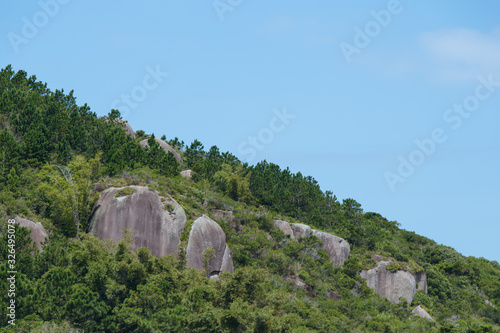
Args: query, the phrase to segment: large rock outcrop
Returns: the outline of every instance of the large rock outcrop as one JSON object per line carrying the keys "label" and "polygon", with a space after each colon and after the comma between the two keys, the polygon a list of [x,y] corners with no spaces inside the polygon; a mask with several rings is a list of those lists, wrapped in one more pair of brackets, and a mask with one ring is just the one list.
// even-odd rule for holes
{"label": "large rock outcrop", "polygon": [[[135,132],[133,130],[130,124],[126,121],[122,119],[116,118],[113,122],[117,124],[121,124],[122,129],[126,132],[127,135],[134,139],[136,138]],[[108,122],[108,120],[105,121]]]}
{"label": "large rock outcrop", "polygon": [[340,266],[344,264],[344,261],[348,259],[350,252],[350,246],[348,242],[341,238],[331,234],[325,232],[319,231],[313,229],[311,234],[320,238],[323,243],[321,248],[326,250],[330,257],[330,262],[335,266]]}
{"label": "large rock outcrop", "polygon": [[210,277],[217,276],[222,272],[225,271],[232,273],[234,271],[231,251],[226,244],[226,237],[224,232],[218,224],[207,216],[203,214],[203,216],[194,221],[190,232],[186,251],[187,263],[187,267],[193,267],[201,271],[205,270],[203,259],[203,252],[211,246],[215,251],[215,256],[210,260],[207,272]]}
{"label": "large rock outcrop", "polygon": [[377,267],[367,270],[360,271],[360,277],[365,278],[368,286],[380,295],[386,298],[393,303],[398,303],[400,297],[405,298],[410,303],[411,303],[418,289],[427,292],[427,282],[425,272],[413,274],[407,271],[401,270],[394,272],[392,272],[386,269],[388,265],[392,263],[392,261],[388,260],[378,262]]}
{"label": "large rock outcrop", "polygon": [[275,220],[274,222],[276,227],[278,227],[285,235],[289,235],[293,240],[295,237],[294,232],[291,226],[288,222],[280,220]]}
{"label": "large rock outcrop", "polygon": [[[164,141],[158,138],[155,138],[155,140],[166,153],[171,152],[179,163],[181,162],[181,157],[178,152]],[[145,139],[139,142],[142,148],[148,147],[148,139]]]}
{"label": "large rock outcrop", "polygon": [[133,229],[135,238],[133,246],[134,251],[142,247],[148,248],[152,254],[158,257],[176,253],[180,240],[180,236],[186,224],[186,216],[182,207],[172,197],[163,197],[143,186],[131,186],[119,188],[110,188],[102,192],[100,198],[95,204],[90,226],[91,232],[100,239],[112,239],[118,242],[122,237],[122,231],[126,228]]}
{"label": "large rock outcrop", "polygon": [[412,310],[412,314],[413,316],[417,316],[426,320],[431,321],[435,321],[429,313],[420,305],[419,305]]}
{"label": "large rock outcrop", "polygon": [[192,174],[193,174],[192,170],[184,170],[180,172],[180,175],[185,178],[191,179],[192,178]]}
{"label": "large rock outcrop", "polygon": [[48,235],[41,223],[32,221],[25,218],[19,216],[15,216],[14,219],[16,224],[17,224],[21,227],[25,227],[31,231],[30,237],[33,241],[40,252],[43,252],[42,243],[45,242],[48,237]]}
{"label": "large rock outcrop", "polygon": [[285,221],[279,220],[275,220],[275,226],[282,230],[285,235],[290,235],[290,238],[295,239],[306,237],[313,235],[319,237],[323,244],[322,244],[321,248],[326,250],[330,257],[330,262],[335,266],[339,266],[343,265],[344,261],[348,259],[350,251],[350,246],[346,240],[331,234],[313,229],[306,225],[297,223],[293,223],[291,224]]}

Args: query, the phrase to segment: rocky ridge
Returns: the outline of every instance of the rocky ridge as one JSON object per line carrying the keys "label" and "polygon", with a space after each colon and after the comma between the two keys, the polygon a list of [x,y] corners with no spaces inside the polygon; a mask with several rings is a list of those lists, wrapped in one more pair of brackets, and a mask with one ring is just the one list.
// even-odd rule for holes
{"label": "rocky ridge", "polygon": [[343,239],[332,234],[316,230],[306,225],[297,223],[290,223],[280,220],[275,220],[275,226],[282,230],[286,235],[290,235],[290,238],[297,239],[310,236],[311,235],[317,236],[323,243],[320,248],[326,250],[330,257],[330,262],[335,266],[341,266],[348,259],[350,251],[350,246],[348,242]]}

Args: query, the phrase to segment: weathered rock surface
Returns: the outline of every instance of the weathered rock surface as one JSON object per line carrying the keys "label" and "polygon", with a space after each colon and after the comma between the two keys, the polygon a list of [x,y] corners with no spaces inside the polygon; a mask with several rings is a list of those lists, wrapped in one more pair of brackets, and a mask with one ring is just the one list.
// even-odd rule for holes
{"label": "weathered rock surface", "polygon": [[417,287],[417,291],[419,290],[423,290],[427,295],[428,290],[427,289],[427,279],[426,272],[424,271],[421,272],[417,273],[416,272],[415,276]]}
{"label": "weathered rock surface", "polygon": [[[155,138],[155,141],[157,141],[162,149],[166,152],[166,153],[171,152],[179,163],[181,162],[181,158],[179,154],[177,151],[165,142],[162,140],[158,138]],[[139,142],[142,148],[144,148],[148,146],[148,139],[145,139]]]}
{"label": "weathered rock surface", "polygon": [[495,306],[491,301],[487,300],[485,300],[485,303],[486,305],[494,308]]}
{"label": "weathered rock surface", "polygon": [[45,242],[48,235],[41,223],[32,221],[25,218],[19,216],[15,216],[14,219],[19,226],[25,227],[31,231],[30,236],[40,252],[43,252],[42,243]]}
{"label": "weathered rock surface", "polygon": [[430,314],[420,305],[419,305],[412,310],[412,315],[420,317],[426,320],[433,321],[435,321],[434,320]]}
{"label": "weathered rock surface", "polygon": [[322,243],[321,249],[325,249],[330,256],[330,261],[333,265],[338,266],[343,265],[344,261],[348,259],[350,251],[350,246],[346,240],[331,234],[313,229],[306,225],[302,224],[291,224],[285,221],[279,220],[275,220],[275,226],[282,230],[286,235],[290,235],[290,238],[296,239],[313,235],[321,239]]}
{"label": "weathered rock surface", "polygon": [[[122,124],[122,127],[123,129],[126,133],[128,135],[133,139],[137,138],[136,137],[135,133],[132,128],[128,122],[122,119],[115,119],[113,122],[117,124]],[[108,122],[108,120],[105,121]]]}
{"label": "weathered rock surface", "polygon": [[121,124],[122,122],[122,127],[125,131],[127,135],[128,135],[133,139],[135,139],[136,135],[131,126],[128,122],[122,119],[117,119]]}
{"label": "weathered rock surface", "polygon": [[308,226],[304,224],[294,223],[293,224],[292,222],[291,227],[294,233],[294,237],[297,239],[299,238],[308,237],[311,235],[312,231],[311,227]]}
{"label": "weathered rock surface", "polygon": [[154,256],[160,257],[170,254],[175,254],[180,241],[180,236],[186,223],[186,216],[182,207],[173,199],[169,197],[161,197],[154,191],[142,186],[130,186],[121,188],[110,188],[102,192],[100,199],[96,202],[90,224],[91,232],[100,239],[112,239],[118,242],[122,237],[122,231],[126,228],[133,229],[135,237],[133,247],[134,251],[142,247],[148,248]]}
{"label": "weathered rock surface", "polygon": [[[376,292],[390,301],[394,303],[398,303],[400,297],[405,298],[410,304],[413,299],[417,290],[427,290],[426,274],[411,274],[410,272],[399,270],[393,273],[385,268],[392,262],[388,260],[389,261],[380,261],[375,268],[361,271],[360,276],[365,279],[368,286]],[[416,287],[417,281],[417,276],[419,283],[418,288]]]}
{"label": "weathered rock surface", "polygon": [[192,178],[192,170],[182,170],[180,174],[181,176],[189,179]]}
{"label": "weathered rock surface", "polygon": [[330,256],[330,260],[334,266],[340,266],[344,264],[344,261],[348,259],[350,252],[350,246],[347,241],[341,238],[331,234],[325,232],[319,231],[313,229],[311,234],[320,238],[323,243],[321,248],[326,250]]}
{"label": "weathered rock surface", "polygon": [[228,211],[215,209],[211,211],[215,217],[224,219],[228,219],[232,221],[235,219],[234,216],[233,211]]}
{"label": "weathered rock surface", "polygon": [[217,275],[224,271],[233,272],[233,268],[232,255],[230,250],[225,243],[226,239],[225,233],[218,224],[205,215],[194,221],[189,236],[186,252],[187,267],[193,267],[201,271],[205,269],[203,261],[203,253],[207,248],[212,247],[215,251],[215,257],[210,261],[208,269],[208,275],[213,276]]}
{"label": "weathered rock surface", "polygon": [[289,281],[292,286],[296,288],[298,288],[305,289],[307,292],[309,297],[314,297],[318,296],[316,294],[310,286],[303,282],[301,278],[298,276],[288,276],[286,277],[282,277],[283,281]]}
{"label": "weathered rock surface", "polygon": [[288,222],[280,220],[275,220],[275,226],[279,228],[286,235],[290,235],[290,238],[294,239],[295,237],[294,232],[292,228]]}
{"label": "weathered rock surface", "polygon": [[232,257],[232,253],[229,247],[226,245],[220,270],[220,272],[226,271],[232,273],[234,270],[233,262]]}

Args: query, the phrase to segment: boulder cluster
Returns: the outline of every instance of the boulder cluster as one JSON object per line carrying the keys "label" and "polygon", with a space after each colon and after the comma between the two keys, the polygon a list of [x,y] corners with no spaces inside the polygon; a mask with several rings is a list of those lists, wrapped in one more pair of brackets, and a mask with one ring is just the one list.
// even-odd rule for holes
{"label": "boulder cluster", "polygon": [[[124,229],[131,229],[134,235],[133,250],[144,247],[149,249],[154,256],[161,257],[167,255],[177,255],[181,241],[181,235],[186,225],[186,215],[183,208],[170,195],[163,195],[144,186],[130,186],[117,188],[113,187],[102,191],[99,199],[95,204],[90,223],[90,230],[97,238],[121,241]],[[232,252],[226,243],[226,235],[218,223],[204,215],[194,221],[191,227],[186,249],[187,266],[206,272],[207,276],[216,279],[221,272],[233,272]],[[386,268],[393,262],[375,254],[376,267],[361,271],[359,275],[366,280],[367,285],[376,292],[390,301],[397,303],[402,297],[408,302],[412,301],[417,291],[422,290],[427,293],[427,277],[424,271],[412,273],[407,270],[399,270],[392,272]],[[323,242],[320,248],[326,250],[330,257],[330,262],[335,266],[342,266],[349,257],[351,247],[347,241],[332,234],[316,230],[304,224],[291,223],[281,220],[274,220],[275,226],[292,239],[315,236]],[[41,224],[16,216],[16,223],[31,230],[31,237],[39,251],[43,251],[42,246],[48,235]],[[232,212],[214,211],[216,217],[234,219]],[[424,309],[416,308],[414,314],[428,319]]]}
{"label": "boulder cluster", "polygon": [[[186,215],[183,208],[170,196],[163,196],[145,186],[129,186],[118,188],[110,188],[102,192],[100,198],[95,205],[90,225],[90,231],[97,237],[101,239],[112,239],[118,242],[122,237],[122,231],[127,228],[132,230],[134,234],[133,250],[144,247],[149,249],[153,255],[160,257],[171,254],[176,255],[179,250],[181,234],[186,224]],[[196,268],[203,271],[206,267],[208,275],[215,276],[224,271],[233,272],[232,254],[225,241],[225,234],[220,226],[214,221],[204,215],[193,222],[189,237],[186,252],[187,266]],[[215,252],[213,258],[209,258],[208,267],[204,266],[204,253],[210,246]]]}
{"label": "boulder cluster", "polygon": [[110,188],[102,192],[100,198],[95,204],[90,226],[91,232],[97,237],[103,239],[111,239],[118,242],[122,237],[122,231],[127,228],[132,230],[134,234],[133,250],[143,247],[148,248],[154,256],[159,257],[177,253],[181,234],[186,224],[186,216],[184,210],[173,198],[161,196],[156,192],[142,186],[131,186],[119,188]]}
{"label": "boulder cluster", "polygon": [[348,259],[350,251],[350,246],[348,242],[341,238],[331,234],[313,229],[307,225],[296,223],[290,223],[280,220],[275,220],[275,226],[282,230],[285,234],[290,236],[293,239],[297,239],[310,236],[311,235],[317,236],[323,243],[320,248],[326,250],[330,257],[330,262],[335,266],[340,266],[344,264],[344,261]]}
{"label": "boulder cluster", "polygon": [[48,235],[41,223],[32,221],[25,218],[19,216],[15,216],[14,219],[16,224],[20,227],[24,227],[31,231],[30,237],[40,252],[43,252],[42,243],[45,242],[48,237]]}
{"label": "boulder cluster", "polygon": [[376,267],[368,270],[361,271],[360,276],[366,279],[366,282],[368,286],[382,296],[395,303],[399,302],[401,297],[405,299],[409,303],[411,303],[417,291],[422,290],[427,293],[427,277],[425,272],[412,273],[404,270],[398,270],[394,272],[387,270],[387,266],[393,262],[389,260],[383,261],[382,260],[378,262]]}

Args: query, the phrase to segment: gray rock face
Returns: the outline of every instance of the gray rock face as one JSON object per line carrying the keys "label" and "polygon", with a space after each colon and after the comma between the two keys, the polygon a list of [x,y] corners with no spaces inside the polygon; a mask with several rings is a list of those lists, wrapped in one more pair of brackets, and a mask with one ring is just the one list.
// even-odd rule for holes
{"label": "gray rock face", "polygon": [[[162,140],[158,138],[155,138],[155,141],[159,143],[160,146],[166,153],[171,152],[179,163],[181,162],[181,158],[179,154],[177,151],[165,142]],[[142,148],[144,148],[148,146],[148,139],[145,139],[139,142]]]}
{"label": "gray rock face", "polygon": [[[122,119],[116,119],[115,118],[114,123],[118,124],[122,124],[122,127],[123,129],[126,133],[128,135],[133,139],[135,139],[136,138],[135,133],[132,128],[128,122]],[[105,121],[108,122],[108,120]]]}
{"label": "gray rock face", "polygon": [[48,235],[41,223],[32,221],[25,218],[19,216],[15,216],[14,219],[19,226],[25,227],[31,231],[30,237],[33,241],[40,252],[43,252],[42,245],[41,243],[46,241],[46,238],[48,238]]}
{"label": "gray rock face", "polygon": [[290,238],[294,239],[295,238],[293,230],[288,222],[280,220],[275,220],[275,226],[279,228],[286,235],[290,235]]}
{"label": "gray rock face", "polygon": [[344,261],[348,259],[350,252],[350,245],[343,239],[334,235],[313,229],[311,234],[320,238],[323,243],[321,248],[326,250],[330,256],[330,260],[334,266],[340,266],[344,264]]}
{"label": "gray rock face", "polygon": [[175,254],[180,241],[180,236],[186,223],[186,217],[183,208],[173,199],[169,197],[161,197],[154,191],[142,186],[131,186],[122,188],[110,188],[102,192],[100,198],[95,204],[90,226],[92,234],[101,239],[112,239],[118,242],[122,237],[122,231],[126,228],[134,230],[135,240],[133,246],[134,251],[142,247],[148,248],[154,256],[160,257],[170,254]]}
{"label": "gray rock face", "polygon": [[188,179],[192,178],[192,170],[185,170],[181,171],[180,175],[185,178],[189,178]]}
{"label": "gray rock face", "polygon": [[304,224],[293,223],[292,222],[291,227],[294,233],[294,236],[296,239],[310,236],[312,232],[312,229],[308,226]]}
{"label": "gray rock face", "polygon": [[186,251],[187,265],[189,267],[193,267],[201,271],[205,270],[203,260],[203,253],[207,248],[212,247],[215,251],[215,256],[210,262],[208,269],[208,275],[212,276],[220,274],[223,271],[233,272],[233,268],[232,255],[230,250],[225,243],[226,237],[224,232],[218,224],[207,216],[203,214],[203,216],[194,221],[190,232]]}
{"label": "gray rock face", "polygon": [[232,257],[232,253],[229,247],[226,244],[226,247],[224,253],[220,271],[223,272],[223,271],[232,272],[230,273],[234,272],[234,269]]}
{"label": "gray rock face", "polygon": [[330,262],[335,266],[339,266],[343,265],[344,261],[348,259],[350,252],[350,246],[346,240],[331,234],[313,229],[306,225],[302,224],[289,224],[288,222],[280,220],[275,220],[275,226],[282,230],[286,235],[290,235],[290,238],[299,239],[297,238],[307,237],[311,235],[317,236],[323,243],[320,249],[325,249],[330,256]]}
{"label": "gray rock face", "polygon": [[485,300],[485,304],[488,306],[495,308],[495,306],[491,301],[487,300]]}
{"label": "gray rock face", "polygon": [[417,290],[427,290],[427,284],[426,279],[423,278],[426,274],[420,274],[420,282],[418,288],[416,287],[417,281],[416,275],[414,275],[409,272],[400,270],[393,273],[387,270],[386,268],[392,261],[380,261],[376,268],[361,271],[360,276],[365,279],[368,286],[376,292],[390,301],[394,303],[398,303],[400,297],[405,298],[410,304],[413,299]]}
{"label": "gray rock face", "polygon": [[234,216],[233,211],[229,211],[214,209],[212,212],[214,216],[220,219],[226,219],[230,221],[235,221],[235,217]]}
{"label": "gray rock face", "polygon": [[416,272],[415,277],[417,285],[417,291],[419,290],[423,290],[427,295],[427,279],[426,272],[424,271],[418,273],[417,274]]}
{"label": "gray rock face", "polygon": [[133,139],[135,139],[136,136],[135,133],[132,128],[128,122],[122,119],[117,119],[118,122],[122,123],[122,127],[125,131],[127,135],[128,135]]}
{"label": "gray rock face", "polygon": [[419,305],[412,310],[412,315],[420,317],[426,320],[433,321],[435,321],[434,320],[426,310],[420,305]]}

